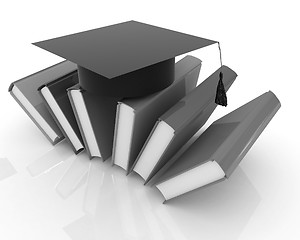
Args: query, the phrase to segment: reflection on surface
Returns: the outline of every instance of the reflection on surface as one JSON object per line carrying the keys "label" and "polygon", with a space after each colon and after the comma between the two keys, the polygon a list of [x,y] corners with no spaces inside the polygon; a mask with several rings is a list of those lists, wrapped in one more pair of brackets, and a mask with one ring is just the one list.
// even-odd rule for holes
{"label": "reflection on surface", "polygon": [[32,177],[36,177],[42,174],[48,173],[53,169],[62,164],[68,161],[72,162],[70,166],[67,170],[61,177],[57,179],[56,192],[63,198],[67,198],[83,185],[86,183],[89,170],[90,162],[89,158],[85,152],[80,153],[79,155],[75,155],[69,145],[67,141],[63,141],[55,146],[50,150],[34,161],[29,165],[27,167],[28,172],[30,173]]}
{"label": "reflection on surface", "polygon": [[129,185],[128,177],[125,176],[122,169],[121,169],[116,166],[115,169],[116,173],[112,174],[113,185],[114,189],[114,193],[116,196],[116,211],[118,213],[120,220],[120,229],[123,233],[123,236],[125,236],[129,239],[139,239],[147,237],[142,235],[146,233],[143,232],[139,226],[140,223],[142,223],[143,219],[140,219],[140,214],[136,207],[138,203],[135,196],[134,190],[130,184]]}
{"label": "reflection on surface", "polygon": [[34,177],[47,172],[69,158],[74,155],[74,154],[71,149],[68,145],[67,141],[62,141],[62,142],[53,147],[53,149],[52,149],[34,161],[29,165],[27,167],[28,172]]}
{"label": "reflection on surface", "polygon": [[90,165],[90,161],[85,153],[82,153],[78,155],[73,155],[72,159],[73,161],[71,165],[63,175],[61,179],[59,181],[56,187],[56,190],[59,195],[63,198],[67,198],[68,197],[73,193],[81,186],[86,183],[87,176],[89,169]]}
{"label": "reflection on surface", "polygon": [[[107,235],[106,239],[183,239],[237,239],[240,235],[260,202],[260,196],[241,168],[239,166],[229,180],[201,189],[171,200],[162,205],[164,199],[158,190],[154,187],[144,186],[142,179],[134,173],[127,176],[123,170],[117,166],[111,167],[111,159],[104,162],[98,158],[90,160],[85,152],[76,155],[62,143],[36,160],[27,167],[33,177],[47,172],[64,162],[68,162],[67,168],[62,175],[57,178],[56,191],[64,200],[82,186],[85,186],[82,207],[83,216],[72,222],[62,229],[74,240],[95,240]],[[8,160],[1,159],[1,163],[9,164]],[[0,171],[0,180],[2,175]]]}
{"label": "reflection on surface", "polygon": [[162,199],[159,199],[158,204],[153,205],[151,202],[152,200],[150,196],[151,193],[141,190],[135,192],[143,215],[146,220],[148,228],[148,232],[147,235],[150,236],[149,239],[173,239],[178,240],[180,239],[185,240],[186,238],[184,234],[179,227],[175,221],[171,218],[170,218],[165,206],[159,203],[162,202]]}
{"label": "reflection on surface", "polygon": [[176,199],[171,200],[166,203],[171,211],[168,211],[173,219],[180,217],[184,219],[197,219],[196,227],[194,222],[191,226],[190,221],[182,221],[180,225],[188,235],[188,239],[192,239],[195,238],[195,234],[206,239],[237,239],[242,232],[258,205],[261,199],[259,194],[246,175],[240,167],[238,167],[229,180],[221,182],[206,188],[197,190]]}
{"label": "reflection on surface", "polygon": [[[116,166],[112,167],[109,161],[103,162],[98,159],[93,159],[90,163],[87,183],[83,205],[84,216],[64,227],[64,231],[74,240],[80,239],[91,240],[100,239],[104,236],[109,236],[104,239],[202,239],[237,239],[253,214],[260,201],[260,196],[241,168],[237,168],[235,172],[229,180],[191,193],[162,204],[163,198],[157,189],[144,186],[141,178],[134,174],[126,176],[124,171]],[[82,176],[87,171],[86,164],[81,172]],[[75,175],[66,182],[72,183],[71,179],[75,180]]]}
{"label": "reflection on surface", "polygon": [[17,173],[16,169],[14,167],[11,163],[7,158],[0,158],[0,181],[1,181]]}
{"label": "reflection on surface", "polygon": [[97,207],[97,204],[100,193],[100,191],[103,186],[105,174],[105,170],[102,169],[102,165],[103,163],[101,159],[95,159],[95,158],[91,160],[88,175],[87,186],[86,186],[84,199],[83,206],[83,211],[88,214],[93,215],[95,215]]}

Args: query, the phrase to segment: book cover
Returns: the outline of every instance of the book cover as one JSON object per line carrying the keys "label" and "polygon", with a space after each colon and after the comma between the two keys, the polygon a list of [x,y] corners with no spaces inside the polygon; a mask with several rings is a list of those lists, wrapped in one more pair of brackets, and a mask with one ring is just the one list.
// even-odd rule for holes
{"label": "book cover", "polygon": [[83,141],[72,109],[70,101],[67,94],[67,89],[77,84],[78,84],[78,75],[77,71],[75,71],[63,77],[53,81],[51,81],[41,86],[38,90],[45,101],[48,108],[54,119],[75,153],[77,154],[84,149]]}
{"label": "book cover", "polygon": [[14,82],[9,86],[9,91],[14,98],[17,102],[50,142],[54,145],[65,138],[48,110],[44,101],[40,95],[37,90],[40,86],[46,83],[57,79],[67,75],[77,70],[77,65],[69,61],[64,61],[49,67],[31,75]]}
{"label": "book cover", "polygon": [[113,163],[123,168],[129,173],[131,167],[152,129],[159,116],[160,116],[189,92],[196,87],[197,82],[201,66],[201,60],[191,56],[186,56],[175,64],[175,80],[169,87],[157,93],[145,97],[124,99],[118,103],[116,118],[116,124],[114,138],[113,155],[112,157]]}
{"label": "book cover", "polygon": [[273,92],[269,91],[251,101],[237,109],[212,123],[207,129],[182,155],[172,159],[162,168],[157,173],[151,180],[151,184],[155,184],[162,193],[166,200],[176,197],[192,190],[219,182],[229,177],[233,172],[276,113],[281,105],[279,101]]}
{"label": "book cover", "polygon": [[217,105],[214,101],[217,87],[219,80],[220,71],[222,71],[225,90],[227,91],[235,80],[237,76],[235,72],[226,66],[222,66],[192,91],[185,97],[177,103],[160,117],[153,128],[134,165],[134,171],[138,173],[147,183],[150,179],[182,146],[186,142],[203,126],[215,109]]}
{"label": "book cover", "polygon": [[85,148],[90,158],[91,159],[95,157],[101,157],[103,161],[108,159],[112,154],[113,138],[114,134],[115,120],[117,104],[120,98],[107,97],[100,95],[88,92],[82,89],[79,84],[68,89],[68,96],[70,100],[72,108],[74,112],[78,126],[79,126],[80,132],[83,139]]}

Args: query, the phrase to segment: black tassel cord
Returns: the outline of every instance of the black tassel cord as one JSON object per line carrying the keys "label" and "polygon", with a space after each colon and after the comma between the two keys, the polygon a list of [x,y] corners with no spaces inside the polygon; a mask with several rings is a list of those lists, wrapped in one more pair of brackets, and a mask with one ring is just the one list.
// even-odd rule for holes
{"label": "black tassel cord", "polygon": [[[223,75],[222,71],[220,71],[219,76],[219,81],[217,87],[215,101],[216,104],[227,107],[227,100],[226,91],[222,79],[223,81]],[[221,68],[222,66],[222,58],[220,44],[218,41],[219,52],[220,54],[220,58]]]}

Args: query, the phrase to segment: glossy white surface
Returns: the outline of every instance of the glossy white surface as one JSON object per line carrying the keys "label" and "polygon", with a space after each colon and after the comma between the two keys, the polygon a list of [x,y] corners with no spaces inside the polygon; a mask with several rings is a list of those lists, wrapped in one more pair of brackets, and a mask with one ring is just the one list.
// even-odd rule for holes
{"label": "glossy white surface", "polygon": [[[204,239],[233,240],[300,239],[299,217],[300,213],[299,136],[299,87],[299,8],[296,1],[187,1],[182,2],[168,1],[109,1],[85,1],[78,4],[73,1],[53,1],[46,6],[38,1],[7,1],[2,4],[1,24],[0,139],[0,240],[42,240],[155,239],[173,239],[177,240]],[[224,64],[235,69],[239,76],[228,93],[228,104],[226,108],[219,107],[211,117],[209,123],[270,89],[278,96],[283,105],[228,181],[188,194],[162,205],[163,198],[157,189],[144,187],[142,179],[136,175],[126,177],[121,168],[111,166],[109,162],[89,161],[85,153],[76,157],[65,141],[53,148],[7,91],[9,84],[13,81],[63,60],[31,45],[32,42],[133,19],[221,41]],[[203,64],[201,71],[201,79],[213,65],[209,56],[202,56]],[[201,53],[209,53],[208,48]]]}
{"label": "glossy white surface", "polygon": [[[163,198],[157,189],[153,189],[144,186],[141,178],[136,175],[125,176],[124,171],[118,167],[112,167],[110,162],[103,162],[98,159],[89,160],[85,153],[75,156],[66,144],[62,142],[33,161],[25,161],[21,164],[15,164],[15,168],[21,170],[16,174],[11,176],[1,182],[1,212],[7,212],[5,217],[2,213],[0,219],[2,225],[11,226],[11,224],[18,227],[18,233],[9,228],[3,229],[8,238],[15,239],[21,235],[27,239],[102,239],[103,235],[107,239],[195,239],[201,236],[214,236],[216,227],[223,231],[230,231],[230,239],[240,234],[260,201],[260,196],[242,169],[238,168],[233,178],[228,182],[212,188],[197,192],[167,204],[162,204]],[[225,219],[233,221],[235,226],[222,223]],[[199,225],[206,226],[199,232]],[[17,159],[25,160],[20,155]],[[24,166],[24,162],[29,165]]]}

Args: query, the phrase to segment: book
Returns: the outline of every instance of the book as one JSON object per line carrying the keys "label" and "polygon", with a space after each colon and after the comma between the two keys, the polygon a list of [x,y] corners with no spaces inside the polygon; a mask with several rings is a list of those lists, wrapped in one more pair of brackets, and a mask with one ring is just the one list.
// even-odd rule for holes
{"label": "book", "polygon": [[193,190],[219,182],[230,177],[233,172],[276,113],[281,105],[279,101],[273,92],[270,91],[265,93],[221,118],[213,122],[187,150],[179,157],[170,161],[153,177],[152,181],[163,195],[166,201]]}
{"label": "book", "polygon": [[38,90],[45,101],[48,108],[53,117],[67,141],[68,141],[72,148],[75,153],[76,154],[80,153],[84,148],[83,142],[71,105],[70,101],[67,94],[67,89],[77,84],[78,84],[78,74],[76,70],[75,71],[54,81],[51,81],[41,86]]}
{"label": "book", "polygon": [[37,90],[40,86],[46,83],[57,79],[67,75],[77,70],[77,65],[69,61],[63,61],[31,75],[14,82],[9,86],[9,91],[13,97],[35,124],[41,131],[50,142],[54,145],[64,139],[63,135],[47,108],[45,103],[40,95]]}
{"label": "book", "polygon": [[159,116],[160,116],[189,92],[196,87],[197,82],[201,66],[201,60],[191,56],[187,56],[175,64],[175,80],[170,86],[159,92],[145,97],[124,99],[118,103],[116,117],[116,124],[114,136],[114,140],[112,160],[114,164],[120,166],[129,173],[131,167]]}
{"label": "book", "polygon": [[199,85],[185,97],[178,102],[160,117],[157,121],[136,160],[133,166],[133,170],[141,176],[145,181],[146,184],[150,179],[182,146],[186,142],[203,126],[217,106],[215,102],[216,88],[219,81],[220,72],[222,72],[225,91],[227,91],[235,80],[237,76],[235,72],[226,66],[222,66]]}
{"label": "book", "polygon": [[120,98],[107,97],[101,95],[88,92],[81,88],[82,87],[78,84],[67,90],[68,94],[75,117],[86,149],[90,159],[96,157],[100,157],[104,161],[111,157],[112,153],[113,139],[115,123],[116,110],[117,104]]}
{"label": "book", "polygon": [[80,86],[88,92],[96,93],[103,96],[118,97],[142,97],[162,90],[171,85],[174,80],[175,57],[216,43],[218,42],[190,35],[135,21],[129,21],[68,35],[37,42],[32,44],[73,62],[78,65],[79,82]]}

